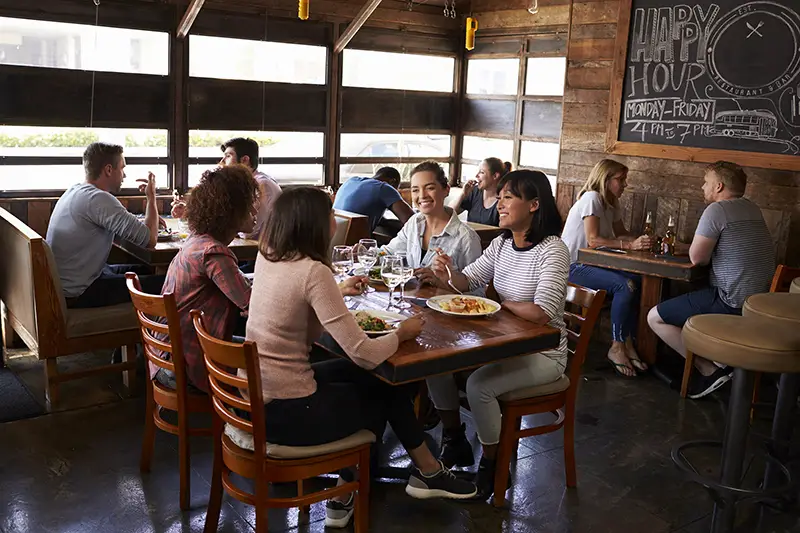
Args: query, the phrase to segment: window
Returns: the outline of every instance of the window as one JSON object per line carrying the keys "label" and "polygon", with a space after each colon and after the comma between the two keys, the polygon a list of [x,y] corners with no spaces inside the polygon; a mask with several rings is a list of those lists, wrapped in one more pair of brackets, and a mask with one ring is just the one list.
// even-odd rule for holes
{"label": "window", "polygon": [[564,84],[566,68],[566,57],[557,57],[553,58],[528,58],[525,95],[552,96],[563,96],[564,92]]}
{"label": "window", "polygon": [[467,81],[467,94],[500,95],[517,95],[519,71],[519,58],[509,59],[469,59]]}
{"label": "window", "polygon": [[326,62],[327,52],[326,47],[285,43],[190,35],[190,59],[189,64],[190,76],[223,79],[323,85],[326,83]]}
{"label": "window", "polygon": [[168,33],[65,23],[0,17],[0,64],[81,70],[163,75],[168,75],[169,41]]}
{"label": "window", "polygon": [[341,157],[380,157],[391,158],[414,157],[449,158],[450,152],[451,136],[442,135],[383,134],[382,134],[341,134]]}
{"label": "window", "polygon": [[[9,126],[0,126],[0,190],[62,190],[85,179],[82,164],[82,156],[86,147],[93,142],[106,142],[123,146],[126,159],[126,180],[122,187],[132,189],[137,186],[135,179],[146,177],[148,171],[152,171],[156,176],[159,189],[169,187],[167,160],[167,130],[64,128]],[[155,163],[141,164],[142,158],[155,159]],[[49,160],[57,164],[49,164]]]}
{"label": "window", "polygon": [[478,162],[490,157],[495,157],[505,161],[511,161],[513,156],[514,141],[510,140],[469,136],[465,136],[463,144],[463,158],[472,161]]}
{"label": "window", "polygon": [[[272,177],[282,185],[323,185],[324,181],[324,169],[322,164],[272,164],[263,162],[259,164],[258,170]],[[193,187],[198,184],[204,172],[211,169],[215,168],[215,164],[195,164],[189,166],[189,187]]]}
{"label": "window", "polygon": [[225,142],[236,137],[244,137],[256,140],[259,145],[259,159],[272,158],[303,157],[312,158],[323,158],[324,134],[320,132],[255,132],[190,130],[189,153],[189,158],[206,158],[220,160],[222,156],[221,145]]}
{"label": "window", "polygon": [[343,86],[354,87],[445,92],[452,92],[454,88],[455,59],[451,57],[382,52],[353,49],[345,49],[343,55]]}
{"label": "window", "polygon": [[560,152],[560,145],[557,143],[551,143],[527,141],[522,141],[520,157],[520,165],[541,169],[550,169],[555,170],[558,168]]}

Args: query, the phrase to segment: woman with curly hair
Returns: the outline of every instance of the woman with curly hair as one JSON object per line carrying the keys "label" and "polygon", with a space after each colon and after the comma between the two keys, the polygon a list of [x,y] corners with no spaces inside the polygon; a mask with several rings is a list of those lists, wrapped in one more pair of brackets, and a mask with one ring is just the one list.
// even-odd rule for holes
{"label": "woman with curly hair", "polygon": [[[206,326],[211,334],[218,338],[230,340],[240,314],[248,308],[251,294],[250,285],[237,266],[237,259],[228,246],[239,232],[250,232],[254,229],[259,186],[246,166],[237,165],[210,170],[204,173],[200,182],[193,190],[188,202],[186,217],[192,233],[170,264],[161,293],[171,292],[175,294],[180,323],[189,384],[208,393],[207,377],[202,354],[189,312],[192,308],[206,312]],[[160,384],[175,388],[174,375],[161,368],[155,375]]]}

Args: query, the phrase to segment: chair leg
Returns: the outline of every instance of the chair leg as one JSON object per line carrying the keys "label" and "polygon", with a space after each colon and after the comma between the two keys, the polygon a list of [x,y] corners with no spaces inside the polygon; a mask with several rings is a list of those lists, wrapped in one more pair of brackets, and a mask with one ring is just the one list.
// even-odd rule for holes
{"label": "chair leg", "polygon": [[255,533],[268,533],[268,517],[267,492],[268,488],[266,482],[262,482],[258,479],[256,479],[255,497]]}
{"label": "chair leg", "polygon": [[190,439],[188,433],[188,423],[185,419],[189,413],[178,413],[183,420],[179,420],[179,433],[178,437],[179,443],[179,460],[180,508],[184,511],[189,510],[190,506],[191,479],[190,470]]}
{"label": "chair leg", "polygon": [[58,375],[57,358],[47,358],[45,365],[45,376],[46,384],[45,389],[46,399],[51,409],[56,408],[60,400],[59,395],[59,384],[56,379]]}
{"label": "chair leg", "polygon": [[223,465],[221,441],[222,429],[222,424],[215,413],[213,416],[213,460],[210,492],[205,524],[204,533],[216,533],[220,516],[223,492],[222,477],[222,471]]}
{"label": "chair leg", "polygon": [[568,400],[565,416],[564,427],[564,457],[565,463],[566,485],[569,488],[575,488],[577,485],[577,480],[575,456],[574,425],[575,412],[574,403]]}
{"label": "chair leg", "polygon": [[[303,489],[304,481],[302,480],[297,480],[297,496],[304,496],[304,487]],[[310,505],[306,505],[301,507],[300,505],[299,510],[301,514],[308,515],[310,512]]]}
{"label": "chair leg", "polygon": [[148,379],[146,385],[146,414],[140,460],[140,471],[146,473],[150,472],[155,441],[155,430],[156,428],[154,418],[156,407],[153,397],[153,387],[152,382]]}
{"label": "chair leg", "polygon": [[502,507],[505,503],[505,496],[509,475],[509,471],[512,454],[516,443],[518,439],[515,429],[518,423],[519,417],[515,416],[511,417],[506,409],[503,409],[504,413],[502,418],[500,439],[498,445],[496,460],[496,468],[494,482],[494,488],[493,505],[496,507]]}
{"label": "chair leg", "polygon": [[137,378],[136,373],[136,368],[135,364],[136,360],[136,349],[135,345],[130,345],[121,347],[122,363],[132,363],[132,368],[123,372],[123,384],[127,390],[128,397],[133,395],[135,391]]}
{"label": "chair leg", "polygon": [[693,364],[694,354],[687,350],[681,387],[680,398],[686,398],[688,390],[688,385],[691,374],[693,368]]}
{"label": "chair leg", "polygon": [[368,447],[360,453],[358,470],[359,482],[359,488],[356,497],[355,508],[354,533],[368,533],[369,525],[369,508],[370,486],[370,448]]}
{"label": "chair leg", "polygon": [[750,423],[752,424],[755,414],[755,406],[758,402],[759,395],[762,376],[762,373],[758,372],[754,372],[754,378],[755,380],[750,412]]}

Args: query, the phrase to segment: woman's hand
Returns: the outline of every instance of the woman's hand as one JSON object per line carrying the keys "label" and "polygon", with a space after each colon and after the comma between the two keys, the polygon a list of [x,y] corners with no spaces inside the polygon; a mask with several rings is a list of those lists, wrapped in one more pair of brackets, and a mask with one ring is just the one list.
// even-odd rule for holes
{"label": "woman's hand", "polygon": [[353,276],[339,283],[339,286],[342,296],[357,296],[362,294],[368,285],[369,281],[368,277],[358,276]]}
{"label": "woman's hand", "polygon": [[396,333],[401,343],[416,338],[421,332],[425,321],[422,315],[416,315],[401,322],[396,331]]}
{"label": "woman's hand", "polygon": [[654,237],[647,235],[642,235],[630,242],[630,249],[636,251],[646,251],[652,249],[655,242]]}
{"label": "woman's hand", "polygon": [[422,268],[419,268],[414,271],[414,274],[421,284],[427,284],[435,286],[442,286],[443,284],[441,280],[437,276],[431,268],[426,267]]}
{"label": "woman's hand", "polygon": [[449,279],[448,268],[452,269],[453,263],[452,258],[443,252],[442,248],[436,248],[437,255],[433,259],[431,263],[430,269],[435,276],[441,281],[445,282]]}
{"label": "woman's hand", "polygon": [[474,180],[470,180],[463,184],[463,194],[466,198],[471,193],[475,186],[477,182]]}

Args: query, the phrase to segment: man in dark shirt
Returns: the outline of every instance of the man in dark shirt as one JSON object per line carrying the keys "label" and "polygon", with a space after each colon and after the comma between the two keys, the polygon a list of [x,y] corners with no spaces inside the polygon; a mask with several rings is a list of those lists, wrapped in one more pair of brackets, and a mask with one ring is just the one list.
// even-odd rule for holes
{"label": "man in dark shirt", "polygon": [[337,209],[367,216],[370,221],[370,230],[374,231],[386,210],[391,210],[404,225],[414,214],[411,208],[402,198],[397,190],[401,180],[399,172],[391,167],[381,167],[372,178],[358,177],[351,178],[344,182],[337,192],[333,207]]}

